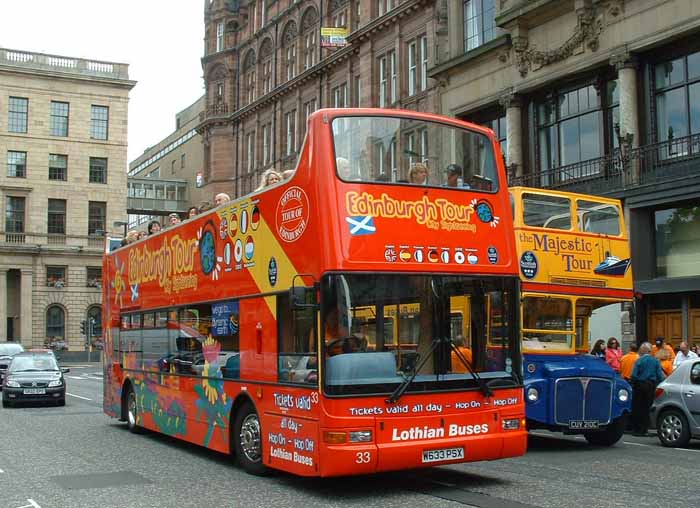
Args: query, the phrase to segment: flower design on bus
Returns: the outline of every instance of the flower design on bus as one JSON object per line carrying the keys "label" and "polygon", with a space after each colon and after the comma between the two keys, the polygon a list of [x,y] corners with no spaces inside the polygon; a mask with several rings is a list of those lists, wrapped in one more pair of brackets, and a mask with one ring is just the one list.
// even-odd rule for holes
{"label": "flower design on bus", "polygon": [[158,396],[158,392],[159,388],[157,383],[149,378],[144,379],[134,379],[134,388],[138,404],[142,410],[137,413],[138,423],[142,425],[144,417],[150,416],[159,431],[172,436],[179,434],[186,435],[186,421],[184,409],[172,398]]}
{"label": "flower design on bus", "polygon": [[208,430],[203,445],[207,446],[217,425],[223,432],[227,425],[227,416],[230,412],[232,401],[224,391],[224,381],[219,363],[221,344],[209,335],[202,344],[202,351],[204,358],[204,367],[202,373],[202,382],[194,388],[199,397],[196,403],[198,417],[203,413],[208,424]]}
{"label": "flower design on bus", "polygon": [[482,222],[491,224],[489,225],[494,228],[500,223],[500,218],[494,215],[490,203],[484,200],[480,201],[473,199],[471,203],[473,208],[475,209],[478,217]]}
{"label": "flower design on bus", "polygon": [[111,283],[111,286],[114,290],[114,303],[123,306],[122,291],[126,290],[126,285],[123,278],[123,273],[125,268],[125,264],[120,265],[119,258],[115,257],[115,273],[114,278]]}

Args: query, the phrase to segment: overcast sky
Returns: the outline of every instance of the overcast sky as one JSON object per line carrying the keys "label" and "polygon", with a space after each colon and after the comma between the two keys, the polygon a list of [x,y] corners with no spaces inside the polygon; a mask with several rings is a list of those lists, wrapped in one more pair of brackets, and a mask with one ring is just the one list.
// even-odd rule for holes
{"label": "overcast sky", "polygon": [[203,48],[203,0],[0,0],[0,47],[129,64],[129,78],[138,82],[130,93],[129,114],[128,161],[132,160],[175,130],[175,113],[190,105],[203,93],[202,71],[200,60]]}

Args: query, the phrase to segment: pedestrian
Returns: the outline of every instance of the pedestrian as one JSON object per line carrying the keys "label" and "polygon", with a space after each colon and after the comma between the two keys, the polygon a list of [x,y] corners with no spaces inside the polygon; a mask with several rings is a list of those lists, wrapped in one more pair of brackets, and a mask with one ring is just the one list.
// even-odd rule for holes
{"label": "pedestrian", "polygon": [[193,217],[197,215],[198,213],[198,208],[195,206],[191,206],[188,210],[188,219]]}
{"label": "pedestrian", "polygon": [[655,356],[660,349],[666,349],[669,353],[672,362],[675,358],[675,353],[673,349],[669,344],[665,343],[665,339],[662,337],[657,337],[655,340],[655,344],[652,348],[651,354]]}
{"label": "pedestrian", "polygon": [[694,353],[700,357],[700,350],[696,344],[695,343],[691,343],[689,346],[689,349]]}
{"label": "pedestrian", "polygon": [[592,355],[603,360],[606,358],[605,351],[605,341],[602,339],[598,339],[595,343],[590,353]]}
{"label": "pedestrian", "polygon": [[649,412],[654,398],[656,386],[665,379],[660,362],[651,354],[651,344],[645,341],[639,348],[640,357],[635,363],[631,377],[631,383],[633,388],[632,409],[632,429],[635,435],[646,435],[649,427]]}
{"label": "pedestrian", "polygon": [[668,350],[664,348],[657,350],[655,357],[660,363],[665,376],[669,376],[673,370],[673,364],[674,360],[671,359],[671,356]]}
{"label": "pedestrian", "polygon": [[148,235],[150,235],[155,234],[161,231],[161,225],[157,220],[153,220],[148,223],[147,229],[148,231]]}
{"label": "pedestrian", "polygon": [[614,337],[610,337],[607,342],[607,346],[605,350],[605,359],[607,364],[616,372],[620,372],[620,363],[622,356],[622,352],[619,346],[618,340]]}
{"label": "pedestrian", "polygon": [[637,343],[631,343],[629,347],[629,352],[622,357],[620,361],[620,374],[625,380],[630,381],[633,369],[635,362],[639,359],[638,348]]}
{"label": "pedestrian", "polygon": [[217,207],[221,205],[230,201],[230,197],[228,194],[224,193],[219,193],[215,195],[214,200],[215,206]]}
{"label": "pedestrian", "polygon": [[673,369],[675,370],[679,365],[685,361],[698,358],[697,354],[691,350],[687,342],[685,341],[681,341],[679,351],[675,358],[673,362]]}
{"label": "pedestrian", "polygon": [[168,223],[169,227],[175,226],[181,222],[181,220],[178,214],[176,213],[170,213],[168,217]]}

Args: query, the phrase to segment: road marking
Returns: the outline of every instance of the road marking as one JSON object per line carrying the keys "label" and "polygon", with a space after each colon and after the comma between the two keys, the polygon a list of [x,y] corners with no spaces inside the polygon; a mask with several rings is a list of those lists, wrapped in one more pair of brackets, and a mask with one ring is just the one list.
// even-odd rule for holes
{"label": "road marking", "polygon": [[33,500],[31,499],[27,499],[27,502],[31,503],[28,505],[24,505],[18,508],[41,508],[41,506]]}
{"label": "road marking", "polygon": [[78,380],[82,380],[84,379],[83,377],[73,376],[65,376],[66,378]]}
{"label": "road marking", "polygon": [[67,395],[81,399],[89,401],[92,401],[92,399],[77,395],[66,392],[66,396]]}
{"label": "road marking", "polygon": [[626,444],[630,445],[648,447],[652,447],[653,445],[638,443],[633,442],[629,442],[623,441],[623,444]]}
{"label": "road marking", "polygon": [[4,470],[0,469],[0,474],[4,473]]}

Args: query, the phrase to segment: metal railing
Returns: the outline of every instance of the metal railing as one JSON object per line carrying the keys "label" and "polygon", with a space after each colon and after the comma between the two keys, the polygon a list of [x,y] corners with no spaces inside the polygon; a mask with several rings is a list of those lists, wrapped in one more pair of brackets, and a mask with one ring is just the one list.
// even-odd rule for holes
{"label": "metal railing", "polygon": [[85,248],[96,249],[102,249],[104,245],[104,235],[62,235],[42,233],[25,232],[19,233],[0,230],[0,245],[18,245],[22,244],[36,247],[47,246],[55,248],[64,247],[69,250],[80,251]]}
{"label": "metal railing", "polygon": [[632,148],[626,145],[605,156],[517,177],[510,175],[509,186],[526,186],[602,195],[616,195],[630,189],[700,174],[700,133],[695,135],[649,144],[636,148]]}

